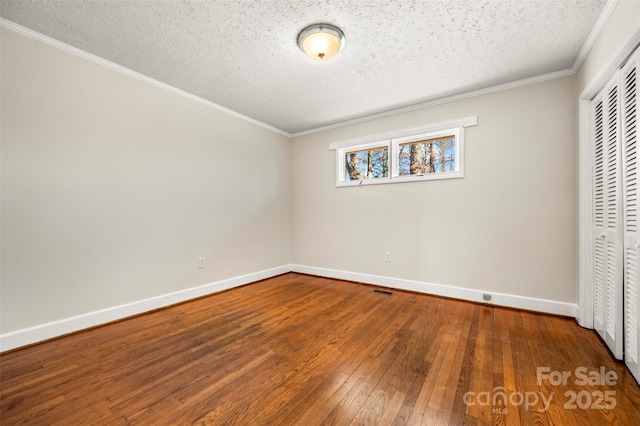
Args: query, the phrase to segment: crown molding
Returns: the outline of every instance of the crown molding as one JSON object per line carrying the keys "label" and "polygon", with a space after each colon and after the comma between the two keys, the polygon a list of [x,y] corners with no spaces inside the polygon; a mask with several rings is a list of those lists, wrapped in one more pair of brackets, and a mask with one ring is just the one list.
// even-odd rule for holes
{"label": "crown molding", "polygon": [[0,26],[17,33],[46,44],[104,67],[136,79],[194,101],[242,120],[286,137],[291,138],[291,134],[282,130],[269,125],[229,109],[220,105],[167,84],[100,57],[37,32],[0,17]]}
{"label": "crown molding", "polygon": [[537,83],[568,76],[576,74],[572,68],[545,74],[538,76],[506,83],[472,91],[444,97],[437,98],[405,107],[393,109],[352,119],[316,128],[294,133],[291,136],[295,138],[347,126],[410,112],[434,106],[453,102],[469,98],[475,97]]}
{"label": "crown molding", "polygon": [[587,38],[583,46],[575,60],[571,68],[575,73],[579,69],[605,26],[620,0],[609,0],[605,5],[599,17]]}
{"label": "crown molding", "polygon": [[620,0],[609,0],[604,8],[575,61],[571,68],[476,90],[442,97],[435,97],[426,101],[400,108],[395,108],[342,121],[335,123],[298,132],[290,133],[234,111],[215,103],[172,86],[87,52],[2,18],[0,18],[0,26],[62,50],[123,74],[179,95],[263,128],[289,138],[295,138],[308,135],[397,115],[470,98],[538,83],[575,74],[607,22]]}

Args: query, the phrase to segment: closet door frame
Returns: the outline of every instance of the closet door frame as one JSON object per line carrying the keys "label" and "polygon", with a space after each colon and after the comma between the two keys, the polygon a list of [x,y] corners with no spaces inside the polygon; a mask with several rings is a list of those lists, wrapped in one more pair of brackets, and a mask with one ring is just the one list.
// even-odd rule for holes
{"label": "closet door frame", "polygon": [[578,302],[576,318],[583,328],[594,329],[593,317],[594,313],[593,251],[594,225],[592,204],[593,200],[593,141],[591,135],[593,130],[592,113],[592,100],[605,86],[613,74],[621,68],[625,61],[640,44],[640,19],[633,28],[622,38],[620,47],[612,51],[608,59],[603,62],[578,98],[578,233],[579,237],[578,246]]}

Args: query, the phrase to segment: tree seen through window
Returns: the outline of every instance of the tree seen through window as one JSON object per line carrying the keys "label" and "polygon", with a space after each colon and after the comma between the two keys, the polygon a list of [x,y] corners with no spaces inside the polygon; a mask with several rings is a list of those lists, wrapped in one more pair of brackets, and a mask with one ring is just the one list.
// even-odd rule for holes
{"label": "tree seen through window", "polygon": [[345,153],[345,180],[356,180],[384,178],[389,176],[389,163],[388,159],[389,151],[388,147],[381,147],[372,149],[349,152]]}
{"label": "tree seen through window", "polygon": [[411,142],[399,145],[398,164],[398,175],[420,175],[432,173],[440,173],[454,171],[456,170],[456,144],[454,135],[447,135],[447,136],[424,140]]}

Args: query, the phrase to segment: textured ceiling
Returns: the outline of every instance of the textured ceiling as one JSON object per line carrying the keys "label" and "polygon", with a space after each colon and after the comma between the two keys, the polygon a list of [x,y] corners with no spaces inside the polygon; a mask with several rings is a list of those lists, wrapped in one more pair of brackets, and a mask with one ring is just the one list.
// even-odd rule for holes
{"label": "textured ceiling", "polygon": [[[347,0],[311,1],[307,0],[161,1],[17,1],[1,0],[0,16],[8,20],[292,134],[421,102],[570,68],[602,11],[607,0],[529,0],[363,1]],[[318,21],[338,25],[346,34],[346,46],[338,56],[327,62],[313,61],[298,49],[296,38],[301,29]]]}

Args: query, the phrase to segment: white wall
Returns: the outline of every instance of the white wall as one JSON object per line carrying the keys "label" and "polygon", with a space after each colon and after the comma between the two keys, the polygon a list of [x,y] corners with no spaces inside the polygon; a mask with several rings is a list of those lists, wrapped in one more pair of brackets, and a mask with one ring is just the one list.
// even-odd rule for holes
{"label": "white wall", "polygon": [[[310,135],[294,138],[292,147],[293,175],[293,264],[382,276],[569,303],[577,302],[577,153],[575,111],[576,100],[574,76],[570,76],[458,101]],[[477,114],[479,125],[467,129],[465,135],[465,178],[459,179],[358,187],[335,188],[335,152],[328,150],[329,143],[464,117]],[[392,263],[384,263],[384,251],[392,252]]]}
{"label": "white wall", "polygon": [[[1,189],[2,217],[1,328],[2,334],[262,270],[290,264],[290,139],[232,116],[5,29],[1,31]],[[197,269],[198,256],[207,256],[206,269]]]}

